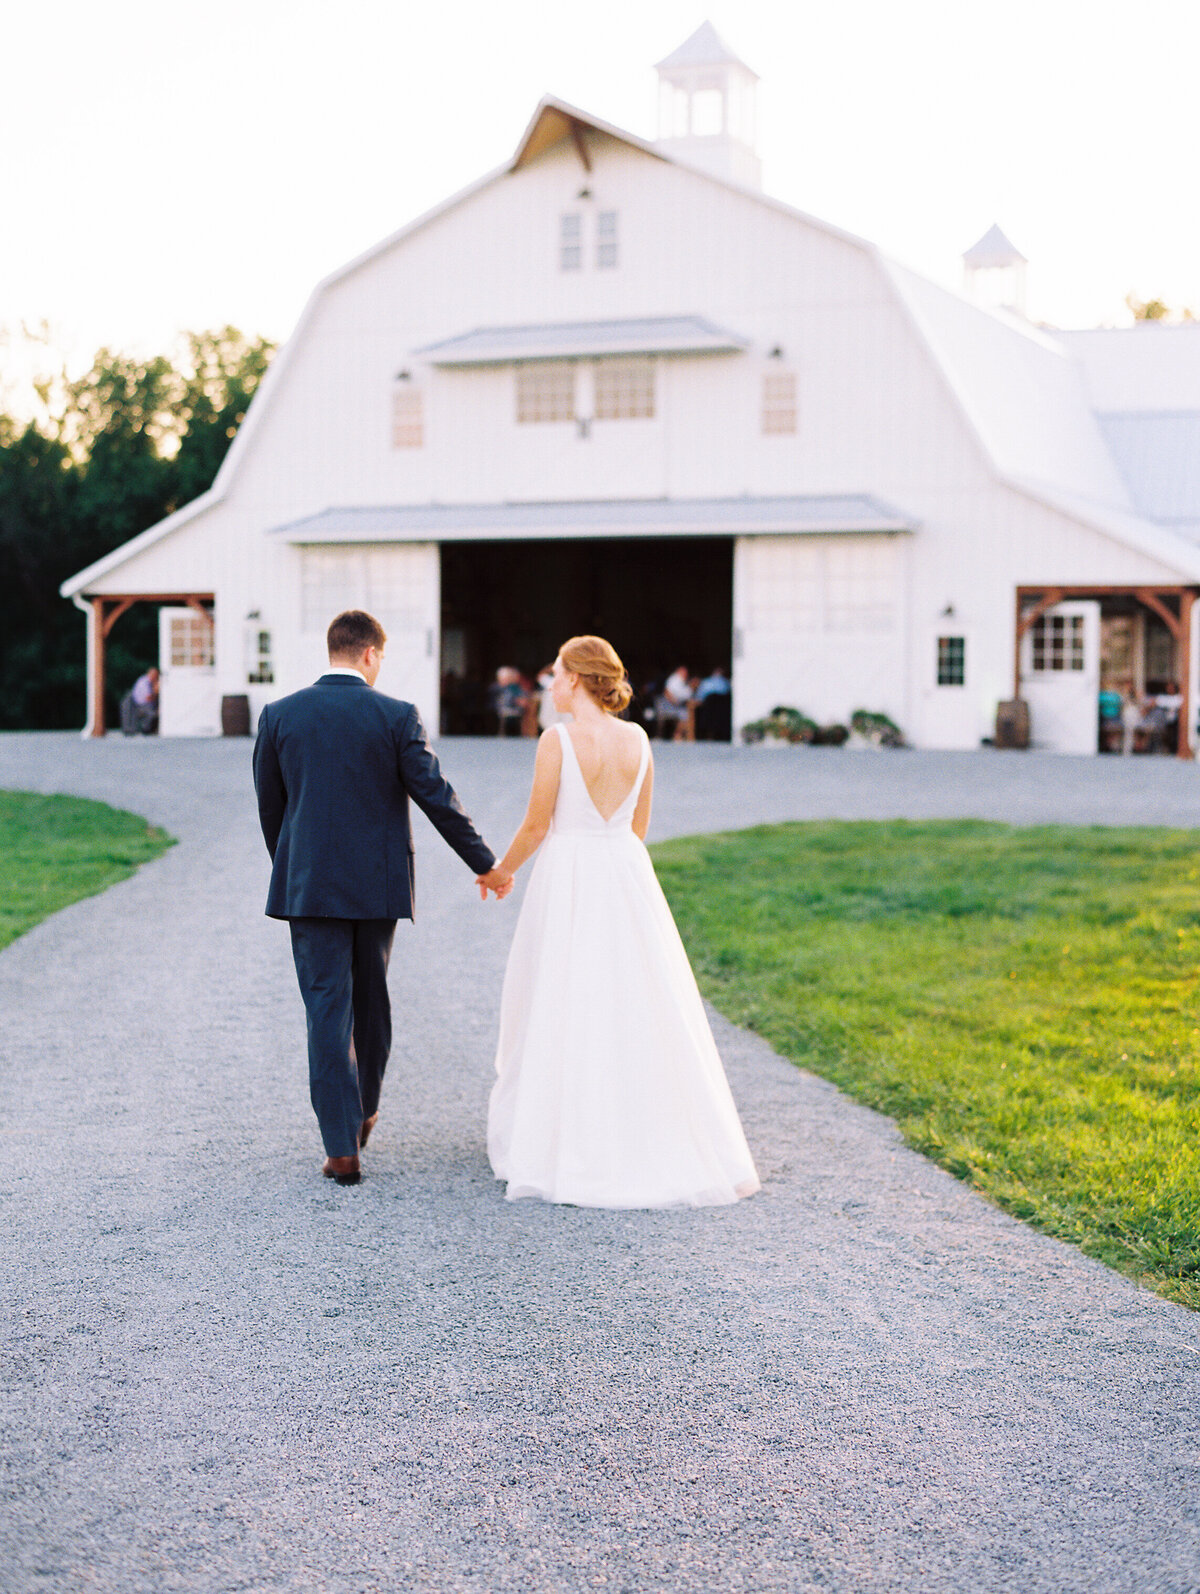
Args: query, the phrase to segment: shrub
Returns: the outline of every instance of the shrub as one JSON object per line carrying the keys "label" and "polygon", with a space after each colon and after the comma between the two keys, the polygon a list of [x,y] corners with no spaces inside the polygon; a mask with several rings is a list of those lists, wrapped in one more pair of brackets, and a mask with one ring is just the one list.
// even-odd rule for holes
{"label": "shrub", "polygon": [[780,705],[775,707],[765,718],[745,724],[741,732],[743,741],[749,744],[760,742],[768,738],[795,744],[810,743],[816,739],[818,732],[817,724],[794,707]]}
{"label": "shrub", "polygon": [[868,741],[880,746],[901,747],[905,745],[903,734],[898,726],[885,714],[858,709],[851,715],[850,726],[853,731]]}

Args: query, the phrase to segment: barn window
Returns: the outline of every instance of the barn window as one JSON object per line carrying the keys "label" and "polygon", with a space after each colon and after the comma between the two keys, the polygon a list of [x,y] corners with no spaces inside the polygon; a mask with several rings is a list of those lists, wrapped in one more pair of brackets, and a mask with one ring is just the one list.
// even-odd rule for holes
{"label": "barn window", "polygon": [[169,621],[169,668],[208,667],[214,664],[214,628],[210,619],[193,612],[186,615],[172,615]]}
{"label": "barn window", "polygon": [[263,629],[257,629],[251,633],[247,677],[248,684],[258,684],[273,683],[274,677],[272,658],[271,631]]}
{"label": "barn window", "polygon": [[1038,673],[1051,673],[1083,670],[1085,666],[1084,655],[1084,616],[1047,614],[1038,618],[1031,628],[1032,654],[1032,669]]}
{"label": "barn window", "polygon": [[422,550],[417,546],[371,545],[310,547],[302,549],[301,579],[301,627],[306,634],[323,633],[334,615],[349,608],[364,609],[378,617],[395,639],[426,625],[426,592]]}
{"label": "barn window", "polygon": [[396,387],[393,393],[392,416],[392,446],[396,449],[419,448],[424,444],[423,405],[423,394],[421,389],[406,383]]}
{"label": "barn window", "polygon": [[615,268],[618,263],[618,236],[617,229],[618,213],[614,211],[602,211],[597,214],[596,231],[596,264],[598,268]]}
{"label": "barn window", "polygon": [[938,636],[937,641],[937,686],[961,686],[965,684],[965,638],[961,636]]}
{"label": "barn window", "polygon": [[582,216],[579,212],[561,215],[560,225],[559,264],[562,271],[579,270],[582,266]]}
{"label": "barn window", "polygon": [[763,377],[761,425],[763,435],[796,434],[797,428],[796,375],[792,372],[770,372]]}
{"label": "barn window", "polygon": [[596,363],[594,374],[595,419],[602,420],[653,418],[655,414],[655,365],[650,357],[603,360]]}
{"label": "barn window", "polygon": [[569,362],[534,362],[518,366],[516,370],[516,417],[519,424],[575,420],[575,366]]}
{"label": "barn window", "polygon": [[831,541],[825,549],[825,631],[862,632],[879,632],[891,630],[895,619],[895,595],[897,586],[896,549],[891,539],[857,538],[845,542]]}

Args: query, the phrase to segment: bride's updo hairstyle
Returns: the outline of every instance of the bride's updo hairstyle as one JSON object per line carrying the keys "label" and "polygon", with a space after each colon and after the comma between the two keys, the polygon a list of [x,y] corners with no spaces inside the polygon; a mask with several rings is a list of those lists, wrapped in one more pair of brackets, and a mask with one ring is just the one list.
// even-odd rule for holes
{"label": "bride's updo hairstyle", "polygon": [[563,644],[558,653],[567,672],[579,676],[581,683],[595,702],[605,711],[615,715],[623,711],[632,699],[632,693],[623,664],[612,646],[603,638],[587,635],[573,637]]}

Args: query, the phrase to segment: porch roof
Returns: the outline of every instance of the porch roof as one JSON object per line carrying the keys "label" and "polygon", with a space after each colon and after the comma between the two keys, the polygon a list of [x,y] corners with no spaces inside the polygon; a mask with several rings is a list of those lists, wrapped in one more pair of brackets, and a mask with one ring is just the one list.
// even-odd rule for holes
{"label": "porch roof", "polygon": [[271,534],[291,544],[420,541],[525,540],[653,535],[785,535],[914,532],[917,522],[868,495],[822,495],[812,496],[496,503],[330,507],[320,513],[276,527]]}
{"label": "porch roof", "polygon": [[416,349],[414,354],[444,368],[550,359],[651,354],[739,353],[747,349],[749,341],[697,315],[483,327]]}

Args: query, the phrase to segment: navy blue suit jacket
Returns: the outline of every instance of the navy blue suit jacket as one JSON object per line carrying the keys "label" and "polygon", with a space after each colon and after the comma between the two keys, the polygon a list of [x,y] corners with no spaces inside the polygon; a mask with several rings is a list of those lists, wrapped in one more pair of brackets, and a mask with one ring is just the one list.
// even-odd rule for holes
{"label": "navy blue suit jacket", "polygon": [[496,862],[444,777],[415,706],[378,693],[361,678],[327,674],[311,686],[267,705],[260,716],[253,766],[261,826],[273,864],[266,914],[276,918],[323,917],[358,920],[412,918],[414,909],[413,845],[409,807],[410,796],[474,873],[486,873]]}

